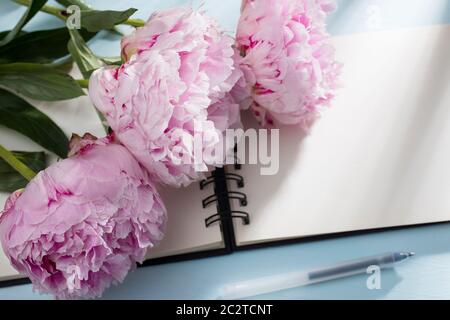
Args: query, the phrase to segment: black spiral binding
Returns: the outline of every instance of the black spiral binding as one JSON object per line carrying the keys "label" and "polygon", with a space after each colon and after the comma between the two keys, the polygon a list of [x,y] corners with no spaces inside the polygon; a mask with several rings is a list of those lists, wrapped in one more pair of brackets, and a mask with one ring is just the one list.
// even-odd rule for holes
{"label": "black spiral binding", "polygon": [[[233,219],[235,218],[239,218],[243,220],[244,225],[248,225],[250,222],[248,213],[241,211],[232,211],[231,213],[231,217],[229,217]],[[222,216],[222,212],[215,214],[205,219],[205,223],[206,227],[208,227],[212,224],[216,222],[220,221],[225,218]]]}
{"label": "black spiral binding", "polygon": [[235,165],[234,163],[235,170],[241,170],[242,167],[238,158],[237,153],[237,143],[234,148],[234,159]]}
{"label": "black spiral binding", "polygon": [[[250,224],[250,217],[247,212],[236,210],[231,210],[230,201],[237,199],[241,207],[247,206],[248,202],[247,196],[245,193],[236,191],[228,190],[228,181],[236,182],[237,188],[239,189],[243,188],[245,184],[244,179],[240,174],[230,173],[225,172],[224,168],[218,168],[207,178],[200,182],[200,189],[206,189],[204,188],[213,183],[214,187],[214,194],[211,195],[202,200],[202,206],[205,208],[216,203],[217,213],[205,219],[205,226],[208,227],[217,222],[220,222],[220,226],[223,234],[224,241],[228,250],[233,251],[236,246],[234,234],[233,219],[241,219],[244,225]],[[235,168],[240,169],[237,164],[236,163]]]}
{"label": "black spiral binding", "polygon": [[241,192],[229,191],[227,193],[217,194],[217,193],[207,197],[207,198],[203,199],[202,202],[203,208],[205,208],[209,205],[213,203],[218,201],[218,199],[222,196],[227,196],[229,200],[230,199],[235,199],[239,200],[241,206],[245,206],[248,204],[247,197],[244,193]]}
{"label": "black spiral binding", "polygon": [[[229,173],[225,173],[225,177],[223,177],[227,180],[232,180],[236,181],[238,189],[239,188],[243,188],[245,184],[244,181],[243,177],[237,174]],[[218,171],[213,171],[215,172],[212,172],[211,176],[206,179],[202,180],[200,183],[200,189],[202,190],[207,186],[215,182],[217,178],[219,178],[217,174],[215,173]]]}

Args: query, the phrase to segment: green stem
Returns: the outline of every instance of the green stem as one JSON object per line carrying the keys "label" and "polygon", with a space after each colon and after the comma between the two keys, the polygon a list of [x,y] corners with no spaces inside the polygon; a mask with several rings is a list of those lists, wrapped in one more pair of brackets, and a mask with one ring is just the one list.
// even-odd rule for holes
{"label": "green stem", "polygon": [[[48,5],[44,5],[41,9],[40,11],[53,15],[65,21],[67,20],[67,18],[64,13],[66,13],[64,9]],[[129,19],[125,21],[121,24],[129,25],[135,27],[140,27],[144,26],[145,22],[143,20],[139,19]],[[31,4],[32,0],[12,0],[18,4],[25,6],[29,6]],[[82,10],[86,10],[83,7]]]}
{"label": "green stem", "polygon": [[70,3],[77,6],[82,10],[92,10],[92,8],[88,4],[83,1],[85,0],[71,0],[71,2]]}
{"label": "green stem", "polygon": [[35,177],[36,173],[15,157],[14,154],[6,149],[1,145],[0,146],[0,157],[19,173],[26,179],[29,181]]}
{"label": "green stem", "polygon": [[80,86],[80,87],[84,88],[88,88],[89,84],[89,80],[87,79],[77,79],[76,81]]}
{"label": "green stem", "polygon": [[137,28],[138,27],[143,27],[145,25],[145,21],[140,19],[129,19],[124,22],[123,23],[123,24],[132,26]]}
{"label": "green stem", "polygon": [[[65,21],[67,19],[65,15],[64,17],[64,10],[53,6],[48,5],[44,5],[40,10],[41,11],[55,16]],[[18,4],[25,6],[30,6],[32,0],[12,0]]]}

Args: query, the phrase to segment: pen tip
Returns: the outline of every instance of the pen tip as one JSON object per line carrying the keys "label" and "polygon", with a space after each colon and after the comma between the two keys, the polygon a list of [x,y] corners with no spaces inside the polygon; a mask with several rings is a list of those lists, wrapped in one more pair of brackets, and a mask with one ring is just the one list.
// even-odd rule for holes
{"label": "pen tip", "polygon": [[416,253],[414,252],[409,252],[407,253],[408,257],[412,257],[416,255]]}

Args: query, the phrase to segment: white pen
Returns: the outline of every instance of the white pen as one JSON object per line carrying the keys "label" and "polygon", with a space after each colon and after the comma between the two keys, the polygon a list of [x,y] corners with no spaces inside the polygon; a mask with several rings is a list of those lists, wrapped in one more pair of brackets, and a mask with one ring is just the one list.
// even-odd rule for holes
{"label": "white pen", "polygon": [[377,266],[381,269],[394,267],[398,263],[403,261],[415,255],[415,252],[391,252],[369,257],[362,258],[354,260],[342,262],[332,266],[324,267],[309,271],[300,271],[264,277],[227,285],[220,289],[220,293],[217,299],[224,300],[230,300],[241,299],[278,291],[312,284],[350,276],[365,273],[370,266]]}

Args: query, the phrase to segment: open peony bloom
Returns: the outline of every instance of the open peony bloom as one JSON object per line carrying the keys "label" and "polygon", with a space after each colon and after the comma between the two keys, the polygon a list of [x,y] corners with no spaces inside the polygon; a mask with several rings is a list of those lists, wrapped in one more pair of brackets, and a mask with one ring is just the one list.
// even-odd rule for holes
{"label": "open peony bloom", "polygon": [[3,248],[11,263],[20,273],[29,277],[38,291],[53,294],[59,299],[88,298],[100,296],[104,290],[112,284],[121,282],[136,263],[143,260],[147,249],[154,246],[162,239],[166,218],[165,208],[147,173],[123,146],[111,142],[108,138],[97,140],[90,136],[72,142],[73,156],[54,164],[37,175],[24,190],[14,193],[8,200],[0,218],[0,237]]}
{"label": "open peony bloom", "polygon": [[119,68],[105,68],[98,70],[92,75],[89,86],[89,94],[94,104],[105,116],[110,126],[120,141],[150,173],[159,182],[174,186],[186,185],[203,177],[202,172],[208,170],[208,164],[195,154],[194,142],[195,136],[201,139],[201,152],[213,149],[221,141],[223,130],[240,124],[239,107],[229,92],[242,76],[241,71],[235,67],[233,46],[234,40],[221,32],[214,21],[201,13],[189,8],[178,8],[153,14],[144,27],[138,29],[122,40],[122,56],[126,62]]}
{"label": "open peony bloom", "polygon": [[314,120],[321,108],[327,105],[333,97],[340,66],[334,59],[334,48],[330,45],[325,23],[326,17],[335,8],[334,0],[244,0],[242,4],[242,12],[237,31],[237,43],[243,57],[241,64],[252,100],[251,109],[262,125],[273,125],[274,121],[283,124],[299,124],[306,128]]}

